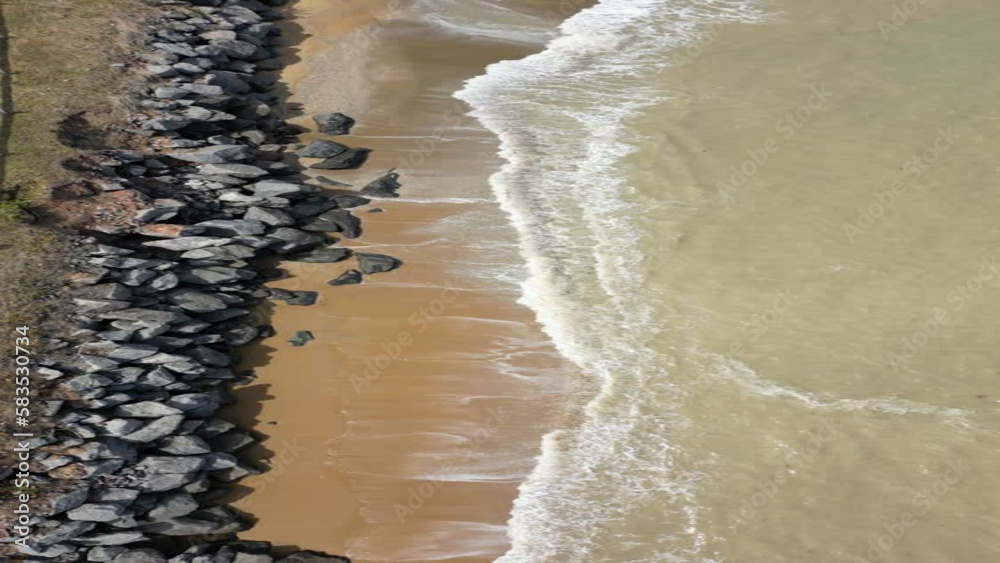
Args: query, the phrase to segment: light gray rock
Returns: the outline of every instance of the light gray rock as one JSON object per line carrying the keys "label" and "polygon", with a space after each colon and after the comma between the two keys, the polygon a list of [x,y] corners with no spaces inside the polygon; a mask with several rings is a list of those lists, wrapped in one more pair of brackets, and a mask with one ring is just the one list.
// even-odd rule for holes
{"label": "light gray rock", "polygon": [[125,513],[125,506],[115,503],[87,503],[70,510],[66,514],[70,520],[101,522],[110,522],[116,520]]}
{"label": "light gray rock", "polygon": [[159,450],[169,454],[180,455],[198,455],[210,453],[211,449],[208,444],[203,438],[193,435],[185,436],[169,436],[162,439],[157,446]]}
{"label": "light gray rock", "polygon": [[[218,145],[190,151],[174,151],[168,154],[175,159],[202,164],[214,164],[229,163],[248,159],[252,157],[254,153],[252,148],[244,145]],[[216,87],[221,94],[222,88]]]}
{"label": "light gray rock", "polygon": [[206,466],[207,462],[205,458],[190,456],[154,456],[150,455],[143,458],[139,463],[135,465],[135,468],[148,474],[167,474],[194,473]]}
{"label": "light gray rock", "polygon": [[122,440],[139,443],[151,442],[169,435],[173,433],[180,425],[184,421],[184,416],[180,414],[175,414],[162,417],[151,422],[142,428],[124,435],[120,435]]}
{"label": "light gray rock", "polygon": [[136,486],[145,492],[161,492],[184,488],[189,484],[196,481],[202,473],[196,472],[191,472],[187,473],[172,473],[150,474],[146,475]]}
{"label": "light gray rock", "polygon": [[136,543],[148,539],[145,535],[139,532],[131,531],[119,532],[103,534],[94,534],[73,539],[72,543],[85,546],[111,546],[126,545],[132,543]]}
{"label": "light gray rock", "polygon": [[70,521],[60,525],[53,529],[43,530],[36,529],[34,535],[33,539],[37,545],[44,547],[62,543],[76,538],[90,531],[97,525],[92,522]]}
{"label": "light gray rock", "polygon": [[128,549],[120,546],[110,547],[98,546],[90,549],[87,553],[87,561],[89,562],[104,563],[110,561],[115,557],[120,554],[127,551]]}
{"label": "light gray rock", "polygon": [[279,241],[281,241],[271,248],[277,252],[284,254],[304,251],[312,249],[325,242],[324,237],[293,228],[282,227],[275,230],[267,235]]}
{"label": "light gray rock", "polygon": [[143,401],[119,406],[115,410],[116,416],[143,418],[159,418],[171,415],[180,414],[180,410],[163,403],[154,401]]}
{"label": "light gray rock", "polygon": [[352,148],[342,153],[324,160],[318,163],[311,165],[310,168],[328,170],[355,169],[361,167],[367,160],[371,149],[359,147],[357,148]]}
{"label": "light gray rock", "polygon": [[150,241],[142,243],[143,246],[159,248],[175,251],[185,251],[210,247],[220,246],[231,243],[231,239],[226,238],[195,236],[174,238],[173,239]]}
{"label": "light gray rock", "polygon": [[106,421],[94,424],[102,431],[100,433],[111,436],[118,437],[122,437],[137,431],[143,426],[142,422],[132,419],[112,419]]}
{"label": "light gray rock", "polygon": [[267,175],[267,171],[259,167],[247,164],[233,163],[224,163],[222,164],[205,164],[200,167],[199,172],[205,175],[225,175],[240,178],[245,178],[249,179],[261,177]]}
{"label": "light gray rock", "polygon": [[128,362],[144,358],[156,354],[159,350],[153,346],[138,344],[121,344],[113,342],[95,342],[84,344],[80,346],[80,353],[95,356],[107,358],[119,362]]}
{"label": "light gray rock", "polygon": [[294,197],[317,193],[322,190],[318,187],[300,183],[291,182],[276,180],[263,180],[247,186],[247,188],[251,189],[255,196],[264,198],[283,197]]}
{"label": "light gray rock", "polygon": [[160,496],[157,500],[156,507],[151,510],[148,514],[148,518],[152,520],[166,520],[185,516],[199,509],[199,504],[190,494],[182,493],[168,493]]}
{"label": "light gray rock", "polygon": [[398,197],[398,191],[402,185],[398,182],[399,174],[391,170],[386,174],[374,181],[366,185],[359,193],[378,197],[393,198]]}
{"label": "light gray rock", "polygon": [[178,306],[187,311],[198,313],[204,313],[226,309],[228,306],[224,301],[212,295],[189,288],[180,288],[167,293],[165,297],[170,302]]}
{"label": "light gray rock", "polygon": [[291,216],[288,212],[278,209],[273,209],[258,207],[250,207],[244,216],[245,219],[259,222],[267,225],[280,227],[285,226],[291,226],[295,224],[295,218]]}
{"label": "light gray rock", "polygon": [[154,549],[146,548],[148,549],[130,550],[117,555],[110,563],[167,563],[167,558],[161,553]]}

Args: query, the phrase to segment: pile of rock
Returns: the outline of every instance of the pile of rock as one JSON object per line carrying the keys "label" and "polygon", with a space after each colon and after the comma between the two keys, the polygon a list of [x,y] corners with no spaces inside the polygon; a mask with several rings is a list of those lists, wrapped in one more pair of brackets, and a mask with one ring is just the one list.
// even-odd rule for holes
{"label": "pile of rock", "polygon": [[[362,234],[361,221],[350,210],[371,200],[355,194],[329,194],[296,178],[297,171],[281,160],[287,145],[301,130],[272,115],[274,77],[265,72],[281,68],[273,49],[279,42],[277,0],[163,0],[163,18],[154,27],[149,53],[143,54],[145,72],[158,79],[135,121],[136,132],[149,138],[154,152],[107,151],[96,155],[90,181],[105,191],[131,190],[145,205],[130,222],[95,225],[80,241],[78,272],[71,276],[73,343],[56,341],[35,369],[36,377],[50,381],[59,399],[46,403],[56,429],[31,440],[35,490],[61,490],[32,521],[33,533],[24,554],[32,561],[263,563],[271,562],[270,544],[234,541],[234,534],[250,526],[241,515],[219,502],[227,484],[259,471],[234,455],[255,441],[253,435],[214,415],[230,399],[227,388],[245,376],[233,372],[235,349],[272,333],[250,314],[267,298],[303,305],[315,302],[316,292],[270,290],[263,286],[282,272],[261,267],[261,260],[272,257],[304,262],[337,262],[353,256],[330,232],[352,239]],[[331,141],[318,141],[298,152],[322,160],[319,168],[361,164],[368,149],[352,149]],[[363,275],[394,270],[401,261],[385,255],[357,253],[358,267],[331,281],[334,286],[361,282]],[[361,191],[371,197],[394,197],[399,186],[397,173],[391,171]],[[334,135],[349,131],[354,121],[338,113],[316,119],[320,129]],[[315,563],[348,559],[311,552],[301,552],[278,560],[287,563]],[[196,536],[196,546],[182,552],[176,538]],[[295,344],[304,345],[313,335],[299,332]]]}

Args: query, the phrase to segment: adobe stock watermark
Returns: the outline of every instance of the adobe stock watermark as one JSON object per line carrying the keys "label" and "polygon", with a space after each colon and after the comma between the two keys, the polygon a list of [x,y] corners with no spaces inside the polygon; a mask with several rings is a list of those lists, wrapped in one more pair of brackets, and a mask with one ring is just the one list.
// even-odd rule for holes
{"label": "adobe stock watermark", "polygon": [[769,137],[757,147],[746,150],[748,158],[739,164],[731,166],[728,181],[717,181],[717,189],[719,194],[729,207],[736,205],[736,193],[766,165],[770,158],[781,149],[781,143],[791,140],[800,129],[819,111],[825,107],[832,94],[825,89],[825,83],[818,86],[810,86],[811,93],[806,102],[793,111],[786,114],[775,122],[774,129],[780,136]]}
{"label": "adobe stock watermark", "polygon": [[465,459],[478,451],[484,445],[489,442],[510,418],[510,414],[505,412],[502,406],[488,409],[488,416],[472,436],[454,450],[453,455],[449,455],[443,463],[437,473],[441,477],[427,479],[409,488],[406,504],[398,503],[394,504],[394,511],[400,524],[405,523],[406,519],[417,513],[426,503],[431,498],[448,482],[447,476],[452,475],[460,468],[457,460]]}
{"label": "adobe stock watermark", "polygon": [[741,504],[738,510],[727,514],[727,523],[735,529],[745,525],[758,516],[778,493],[781,487],[794,479],[798,470],[815,461],[825,444],[836,439],[838,435],[833,418],[823,418],[820,428],[814,431],[808,431],[809,436],[803,445],[801,450],[794,448],[785,456],[783,467],[774,471],[770,477],[762,481],[757,481],[756,485],[758,490],[741,498]]}
{"label": "adobe stock watermark", "polygon": [[392,340],[384,341],[379,344],[381,351],[375,356],[364,360],[364,369],[361,374],[353,374],[350,379],[351,385],[357,395],[378,379],[414,342],[415,337],[425,332],[433,322],[440,318],[451,304],[458,298],[458,291],[450,279],[445,279],[440,294],[425,305],[421,306],[407,318],[407,328],[400,330]]}
{"label": "adobe stock watermark", "polygon": [[891,35],[909,22],[911,17],[915,15],[929,0],[905,0],[901,3],[894,5],[887,22],[885,19],[879,19],[878,23],[878,27],[883,37],[884,41],[888,41]]}
{"label": "adobe stock watermark", "polygon": [[917,518],[928,513],[935,506],[939,504],[941,500],[961,479],[967,470],[963,465],[963,460],[947,461],[948,469],[943,472],[928,489],[916,495],[913,500],[914,509],[910,511],[905,511],[897,517],[882,525],[884,532],[869,540],[864,556],[852,554],[852,563],[874,563],[882,560],[889,551],[893,549],[918,522]]}
{"label": "adobe stock watermark", "polygon": [[[938,335],[942,327],[948,324],[951,320],[951,313],[943,307],[934,307],[928,317],[918,322],[918,328],[910,335],[902,337],[897,351],[888,352],[886,358],[895,373],[907,368],[909,364],[932,339]],[[997,279],[1000,274],[1000,269],[997,264],[997,258],[995,254],[989,258],[983,257],[976,273],[954,287],[946,296],[946,301],[953,306],[951,312],[961,311],[971,300],[979,295],[989,281]]]}
{"label": "adobe stock watermark", "polygon": [[[866,232],[895,205],[898,197],[906,193],[908,186],[902,179],[895,179],[887,189],[873,191],[872,195],[875,200],[865,206],[857,207],[858,214],[854,222],[847,222],[843,223],[843,229],[848,241],[853,243],[858,237]],[[953,132],[951,126],[938,129],[938,134],[931,144],[919,154],[911,157],[901,167],[905,175],[915,181],[925,174],[955,143],[960,137]]]}

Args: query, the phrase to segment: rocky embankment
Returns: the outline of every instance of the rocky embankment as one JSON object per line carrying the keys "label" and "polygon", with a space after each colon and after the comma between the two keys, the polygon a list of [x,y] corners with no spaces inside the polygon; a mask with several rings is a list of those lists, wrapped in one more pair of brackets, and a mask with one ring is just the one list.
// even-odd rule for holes
{"label": "rocky embankment", "polygon": [[[302,130],[275,116],[276,46],[280,44],[280,0],[162,0],[159,20],[150,23],[148,49],[135,64],[137,72],[154,78],[132,126],[149,148],[142,151],[102,151],[85,158],[84,183],[117,206],[90,211],[94,219],[77,239],[77,270],[71,277],[69,328],[66,340],[51,342],[32,372],[36,386],[46,381],[51,399],[44,403],[54,427],[31,438],[32,494],[49,493],[34,506],[29,529],[10,529],[4,541],[30,561],[80,561],[126,563],[316,563],[348,559],[309,551],[274,557],[269,543],[236,541],[235,534],[251,525],[246,518],[221,502],[231,483],[260,471],[239,458],[237,452],[255,442],[253,435],[214,415],[231,400],[227,388],[251,375],[234,373],[237,348],[273,334],[250,314],[271,298],[305,306],[316,300],[315,292],[268,290],[263,284],[284,275],[274,261],[336,262],[353,258],[330,232],[353,239],[361,234],[361,221],[349,209],[370,203],[369,197],[393,197],[400,184],[392,171],[356,193],[334,192],[303,182],[297,169],[282,161],[285,151],[320,160],[312,167],[329,170],[362,166],[369,151],[322,139],[307,146],[291,145]],[[333,285],[360,283],[364,276],[397,268],[401,262],[388,256],[357,253],[358,267],[331,281]],[[354,120],[334,114],[315,117],[318,130],[332,135],[348,133]]]}

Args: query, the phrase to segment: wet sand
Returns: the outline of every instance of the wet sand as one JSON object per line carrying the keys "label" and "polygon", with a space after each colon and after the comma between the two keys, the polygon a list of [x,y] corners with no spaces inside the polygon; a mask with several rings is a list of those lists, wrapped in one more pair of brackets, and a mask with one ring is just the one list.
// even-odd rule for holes
{"label": "wet sand", "polygon": [[[400,200],[377,200],[353,211],[364,221],[364,235],[343,245],[399,257],[406,265],[397,271],[369,276],[362,285],[332,287],[326,283],[357,263],[354,259],[338,264],[280,264],[291,274],[272,287],[318,291],[321,299],[311,308],[275,304],[268,320],[278,333],[244,352],[244,366],[257,370],[257,380],[238,389],[230,418],[265,435],[262,445],[244,456],[271,466],[269,472],[243,480],[236,506],[259,521],[241,537],[348,555],[356,561],[491,561],[508,548],[504,526],[521,480],[533,466],[542,435],[557,425],[570,371],[548,343],[528,308],[517,304],[517,285],[490,278],[509,274],[516,260],[513,235],[489,194],[486,177],[497,167],[496,143],[449,94],[496,59],[524,56],[524,47],[490,48],[420,33],[414,25],[395,21],[401,13],[383,2],[304,0],[291,5],[287,37],[299,44],[287,50],[291,64],[284,72],[292,121],[311,127],[310,115],[341,110],[359,120],[353,134],[335,140],[376,150],[362,170],[333,172],[329,177],[360,186],[396,166],[404,184]],[[310,330],[317,339],[299,348],[286,342],[298,330]],[[306,141],[323,135],[305,134]]]}

